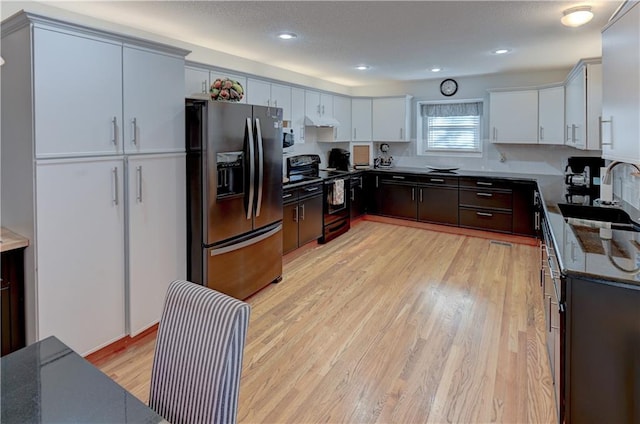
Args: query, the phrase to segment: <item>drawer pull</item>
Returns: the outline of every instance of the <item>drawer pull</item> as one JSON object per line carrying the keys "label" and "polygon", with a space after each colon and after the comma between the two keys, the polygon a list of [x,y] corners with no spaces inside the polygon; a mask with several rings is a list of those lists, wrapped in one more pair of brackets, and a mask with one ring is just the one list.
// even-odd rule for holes
{"label": "drawer pull", "polygon": [[434,178],[430,178],[430,182],[443,183],[444,183],[444,179]]}
{"label": "drawer pull", "polygon": [[293,194],[291,193],[287,193],[289,194],[284,194],[283,197],[283,199],[285,199],[293,196]]}
{"label": "drawer pull", "polygon": [[493,214],[484,212],[476,212],[477,217],[478,216],[485,217],[493,217]]}
{"label": "drawer pull", "polygon": [[403,176],[393,175],[392,178],[395,179],[403,180],[406,178]]}
{"label": "drawer pull", "polygon": [[482,186],[493,186],[493,183],[489,182],[477,181],[476,184]]}
{"label": "drawer pull", "polygon": [[303,189],[307,192],[313,192],[319,190],[319,187],[313,187],[311,188],[305,188]]}
{"label": "drawer pull", "polygon": [[478,192],[477,194],[476,192],[477,196],[483,197],[487,197],[489,198],[493,196],[493,194],[489,193]]}

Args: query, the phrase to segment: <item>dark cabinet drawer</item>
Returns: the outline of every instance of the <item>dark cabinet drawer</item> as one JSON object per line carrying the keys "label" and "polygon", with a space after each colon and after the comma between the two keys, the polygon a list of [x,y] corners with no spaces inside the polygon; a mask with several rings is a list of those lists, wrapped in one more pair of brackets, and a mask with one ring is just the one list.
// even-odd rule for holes
{"label": "dark cabinet drawer", "polygon": [[322,182],[318,184],[311,184],[298,188],[298,199],[300,200],[314,196],[320,196],[323,192],[323,187]]}
{"label": "dark cabinet drawer", "polygon": [[509,233],[512,231],[512,214],[508,212],[492,210],[484,210],[461,207],[459,209],[459,225],[463,227]]}
{"label": "dark cabinet drawer", "polygon": [[459,183],[459,177],[447,176],[433,175],[431,176],[421,176],[418,180],[419,184],[420,183],[436,186],[458,187]]}
{"label": "dark cabinet drawer", "polygon": [[512,210],[512,194],[510,190],[505,190],[501,191],[491,190],[463,189],[461,188],[459,193],[460,205],[485,208],[495,209]]}
{"label": "dark cabinet drawer", "polygon": [[460,177],[459,182],[460,188],[468,188],[491,189],[503,189],[510,190],[512,187],[512,182],[508,180],[496,179],[489,178],[467,177]]}

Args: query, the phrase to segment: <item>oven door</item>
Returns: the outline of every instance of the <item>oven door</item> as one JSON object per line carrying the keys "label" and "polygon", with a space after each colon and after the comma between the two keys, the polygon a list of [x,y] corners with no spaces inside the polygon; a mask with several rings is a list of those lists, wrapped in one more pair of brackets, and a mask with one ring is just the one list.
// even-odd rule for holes
{"label": "oven door", "polygon": [[347,195],[349,188],[348,179],[337,179],[324,182],[324,211],[325,215],[339,215],[347,210],[348,195]]}

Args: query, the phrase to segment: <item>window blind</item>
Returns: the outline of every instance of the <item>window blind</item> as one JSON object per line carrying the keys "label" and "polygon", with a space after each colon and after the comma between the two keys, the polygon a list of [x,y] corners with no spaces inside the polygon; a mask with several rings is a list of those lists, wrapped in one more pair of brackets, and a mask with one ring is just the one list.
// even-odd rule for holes
{"label": "window blind", "polygon": [[480,127],[482,112],[482,102],[471,102],[467,103],[422,104],[423,138],[423,148],[427,151],[442,151],[475,152],[481,151]]}

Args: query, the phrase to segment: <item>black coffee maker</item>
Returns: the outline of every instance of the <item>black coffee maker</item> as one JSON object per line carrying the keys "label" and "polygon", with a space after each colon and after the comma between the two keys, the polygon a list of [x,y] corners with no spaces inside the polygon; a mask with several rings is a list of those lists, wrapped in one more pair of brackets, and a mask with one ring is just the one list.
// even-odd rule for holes
{"label": "black coffee maker", "polygon": [[350,152],[347,150],[339,148],[333,148],[329,153],[329,157],[328,164],[329,168],[334,168],[337,170],[345,171],[349,171],[350,165]]}
{"label": "black coffee maker", "polygon": [[569,157],[565,171],[565,198],[567,203],[582,204],[588,205],[592,204],[595,199],[599,197],[600,189],[600,168],[604,166],[604,160],[599,157]]}

